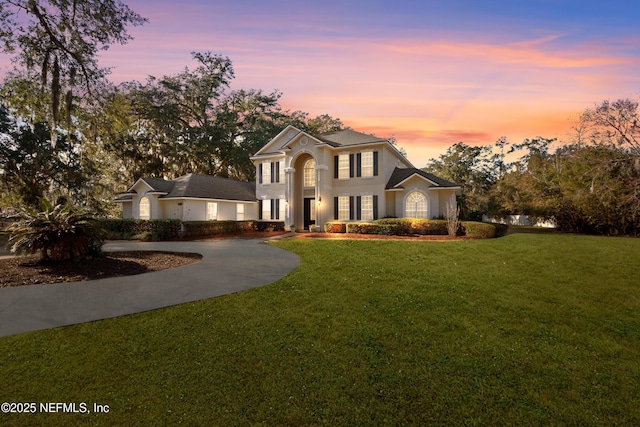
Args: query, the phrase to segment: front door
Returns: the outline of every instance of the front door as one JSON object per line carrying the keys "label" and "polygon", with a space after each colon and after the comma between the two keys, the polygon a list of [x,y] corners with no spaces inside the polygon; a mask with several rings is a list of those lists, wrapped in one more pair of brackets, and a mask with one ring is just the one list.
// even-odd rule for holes
{"label": "front door", "polygon": [[310,227],[315,225],[316,212],[315,209],[315,198],[304,198],[304,229],[310,229]]}

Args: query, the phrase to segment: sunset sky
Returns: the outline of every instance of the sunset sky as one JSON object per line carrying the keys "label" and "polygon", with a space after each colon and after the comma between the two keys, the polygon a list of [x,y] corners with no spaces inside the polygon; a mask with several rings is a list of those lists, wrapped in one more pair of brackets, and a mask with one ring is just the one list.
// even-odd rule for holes
{"label": "sunset sky", "polygon": [[281,104],[286,109],[308,111],[312,116],[327,113],[355,129],[385,137],[393,134],[418,168],[459,140],[469,144],[491,144],[504,134],[512,143],[539,135],[568,141],[571,124],[581,111],[604,99],[637,98],[640,93],[640,3],[634,1],[503,0],[499,1],[342,0],[290,1],[124,0],[134,10],[151,21],[130,31],[136,39],[124,46],[115,46],[102,55],[101,64],[115,67],[110,78],[115,82],[172,74],[192,65],[190,51],[210,51],[227,56],[233,61],[236,76],[231,89],[282,90]]}

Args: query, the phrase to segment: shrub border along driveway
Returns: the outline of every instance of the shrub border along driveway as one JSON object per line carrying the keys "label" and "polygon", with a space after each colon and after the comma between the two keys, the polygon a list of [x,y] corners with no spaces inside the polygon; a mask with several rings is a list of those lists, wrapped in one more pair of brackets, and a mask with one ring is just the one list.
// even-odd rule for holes
{"label": "shrub border along driveway", "polygon": [[137,275],[102,279],[93,281],[14,287],[0,289],[0,336],[4,336],[114,317],[146,311],[223,295],[269,284],[279,279],[297,267],[300,261],[297,255],[270,245],[261,244],[262,240],[227,239],[211,241],[182,242],[110,242],[104,245],[104,251],[157,250],[200,253],[203,257],[200,262],[182,267]]}

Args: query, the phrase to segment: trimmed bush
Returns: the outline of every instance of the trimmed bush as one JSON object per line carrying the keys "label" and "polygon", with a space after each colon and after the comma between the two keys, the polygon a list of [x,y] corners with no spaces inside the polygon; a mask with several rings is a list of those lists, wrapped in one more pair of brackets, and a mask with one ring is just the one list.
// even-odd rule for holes
{"label": "trimmed bush", "polygon": [[328,233],[346,233],[346,223],[344,222],[338,222],[334,221],[332,222],[328,222],[324,224],[324,231]]}
{"label": "trimmed bush", "polygon": [[374,221],[375,224],[381,224],[396,225],[400,227],[400,234],[440,235],[447,235],[448,233],[446,220],[425,219],[413,218],[385,218]]}
{"label": "trimmed bush", "polygon": [[465,236],[475,238],[491,238],[496,237],[496,228],[493,224],[471,221],[464,221],[461,223],[461,227]]}
{"label": "trimmed bush", "polygon": [[182,222],[178,219],[160,219],[148,220],[126,219],[102,219],[98,223],[106,230],[108,239],[123,239],[140,238],[146,240],[163,240],[172,239],[178,237]]}
{"label": "trimmed bush", "polygon": [[509,227],[507,224],[501,224],[495,223],[497,224],[491,224],[496,228],[495,237],[502,237],[506,235]]}
{"label": "trimmed bush", "polygon": [[255,221],[251,220],[243,221],[236,221],[228,220],[226,221],[189,221],[183,223],[183,237],[189,238],[210,236],[213,235],[238,233],[254,231],[284,231],[284,222],[280,221]]}
{"label": "trimmed bush", "polygon": [[255,224],[255,231],[263,231],[267,232],[272,231],[284,231],[284,221],[256,221]]}
{"label": "trimmed bush", "polygon": [[346,223],[346,233],[365,234],[390,235],[399,235],[401,231],[401,226],[397,224],[387,224],[365,223]]}
{"label": "trimmed bush", "polygon": [[189,238],[206,236],[220,234],[227,234],[240,232],[241,230],[247,226],[237,221],[188,221],[183,223],[183,237]]}

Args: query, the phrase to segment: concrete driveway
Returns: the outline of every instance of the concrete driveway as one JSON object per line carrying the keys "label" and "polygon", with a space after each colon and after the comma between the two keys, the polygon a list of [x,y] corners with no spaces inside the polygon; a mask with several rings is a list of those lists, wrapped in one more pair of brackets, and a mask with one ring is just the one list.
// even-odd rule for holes
{"label": "concrete driveway", "polygon": [[220,240],[189,242],[111,242],[104,245],[104,251],[153,250],[200,253],[203,257],[200,262],[183,267],[131,276],[102,279],[91,281],[43,285],[34,285],[0,289],[0,336],[4,336],[126,315],[237,292],[269,284],[279,279],[297,267],[299,263],[298,255],[264,244],[262,240],[224,239]]}

